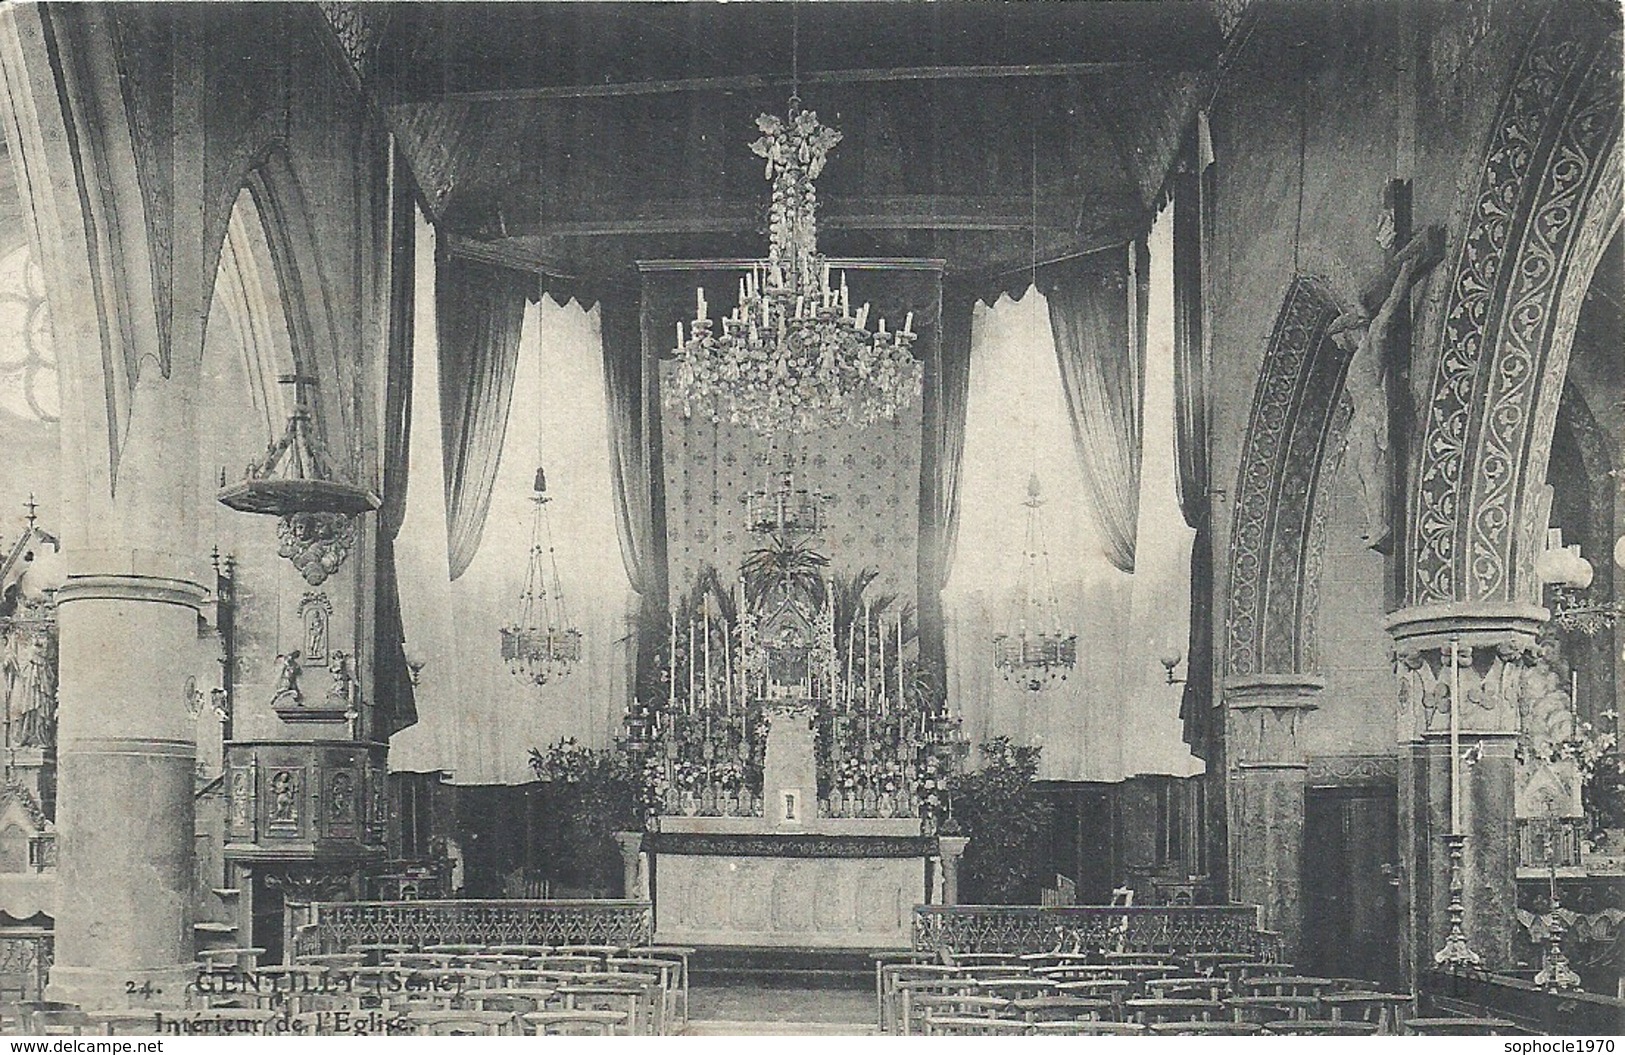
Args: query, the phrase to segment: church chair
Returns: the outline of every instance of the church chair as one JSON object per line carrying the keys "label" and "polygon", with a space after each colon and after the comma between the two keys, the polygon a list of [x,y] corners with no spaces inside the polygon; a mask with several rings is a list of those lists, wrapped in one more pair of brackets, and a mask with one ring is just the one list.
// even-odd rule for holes
{"label": "church chair", "polygon": [[1310,995],[1317,996],[1336,988],[1336,982],[1329,978],[1295,975],[1269,975],[1249,979],[1244,985],[1249,986],[1260,992],[1271,992],[1283,995],[1306,996]]}
{"label": "church chair", "polygon": [[587,1035],[610,1036],[628,1019],[622,1012],[589,1010],[576,1008],[530,1012],[519,1017],[523,1027],[530,1036],[580,1036]]}
{"label": "church chair", "polygon": [[452,954],[416,953],[384,953],[382,960],[382,967],[411,970],[439,969],[449,967],[453,959]]}
{"label": "church chair", "polygon": [[1294,974],[1296,970],[1295,965],[1287,962],[1272,962],[1261,960],[1237,965],[1237,977],[1240,982],[1260,978],[1279,976],[1289,976]]}
{"label": "church chair", "polygon": [[915,1028],[934,1015],[955,1017],[1018,1018],[1012,1001],[1006,999],[955,994],[928,994],[905,991],[903,1007],[902,1035],[912,1035],[920,1031]]}
{"label": "church chair", "polygon": [[233,947],[199,950],[197,956],[199,963],[215,969],[225,968],[245,972],[253,970],[257,965],[259,956],[264,955],[266,949],[257,947]]}
{"label": "church chair", "polygon": [[313,953],[305,954],[295,957],[294,963],[300,965],[321,965],[329,968],[350,966],[357,967],[366,966],[367,955],[362,952],[342,952],[340,953]]}
{"label": "church chair", "polygon": [[638,975],[605,975],[590,983],[576,983],[558,986],[557,992],[566,1009],[578,1009],[624,1011],[627,1016],[627,1027],[630,1035],[645,1035],[653,1028],[656,997],[653,988],[655,981],[652,976]]}
{"label": "church chair", "polygon": [[1083,1020],[1036,1022],[1028,1024],[1028,1030],[1032,1035],[1043,1036],[1138,1036],[1147,1033],[1146,1027],[1137,1023]]}
{"label": "church chair", "polygon": [[1404,1025],[1405,1035],[1420,1036],[1489,1036],[1518,1035],[1524,1032],[1516,1023],[1505,1019],[1469,1017],[1420,1017],[1409,1019]]}
{"label": "church chair", "polygon": [[1039,976],[1065,982],[1116,978],[1113,967],[1102,964],[1071,963],[1049,967],[1037,968],[1034,973]]}
{"label": "church chair", "polygon": [[675,960],[680,963],[679,987],[681,1004],[680,1021],[685,1024],[688,1020],[689,994],[689,959],[695,952],[694,947],[662,945],[645,946],[628,948],[626,955],[634,957],[648,957]]}
{"label": "church chair", "polygon": [[574,943],[559,946],[554,950],[555,954],[593,957],[601,961],[612,956],[618,956],[627,954],[628,950],[625,946],[602,944]]}
{"label": "church chair", "polygon": [[956,953],[951,950],[942,950],[943,962],[951,966],[966,967],[984,965],[1002,965],[1018,963],[1018,953]]}
{"label": "church chair", "polygon": [[489,953],[495,955],[511,955],[529,958],[547,955],[553,952],[555,947],[546,945],[528,944],[512,944],[508,945],[495,945],[488,948]]}
{"label": "church chair", "polygon": [[968,981],[954,974],[946,976],[915,978],[901,978],[893,983],[890,990],[885,1030],[889,1032],[904,1031],[912,1000],[919,995],[965,995],[968,991]]}
{"label": "church chair", "polygon": [[1224,974],[1223,969],[1226,965],[1258,962],[1251,953],[1220,951],[1205,951],[1185,954],[1183,960],[1192,975],[1218,976]]}
{"label": "church chair", "polygon": [[1262,1028],[1266,1032],[1273,1035],[1308,1036],[1373,1036],[1379,1031],[1376,1024],[1358,1020],[1335,1021],[1328,1019],[1284,1019],[1265,1024]]}
{"label": "church chair", "polygon": [[436,944],[424,946],[421,950],[423,953],[432,954],[461,955],[478,954],[486,951],[486,946],[470,944]]}
{"label": "church chair", "polygon": [[1209,977],[1166,977],[1146,979],[1143,987],[1147,995],[1156,998],[1192,998],[1219,1001],[1226,990],[1224,979]]}
{"label": "church chair", "polygon": [[1124,1002],[1125,1013],[1134,1021],[1147,1025],[1164,1022],[1208,1021],[1223,1011],[1222,1005],[1214,1001],[1186,999],[1132,998]]}
{"label": "church chair", "polygon": [[1170,965],[1172,960],[1177,959],[1173,954],[1141,951],[1106,951],[1101,959],[1107,964],[1131,964]]}
{"label": "church chair", "polygon": [[654,973],[657,977],[660,995],[659,1018],[656,1031],[663,1034],[674,1023],[678,1021],[676,1010],[680,995],[678,980],[682,972],[681,962],[675,960],[652,957],[611,957],[605,964],[611,973],[626,972]]}
{"label": "church chair", "polygon": [[92,1028],[86,1032],[107,1036],[158,1036],[159,1014],[153,1011],[93,1011],[86,1014]]}
{"label": "church chair", "polygon": [[887,968],[924,965],[933,966],[941,966],[934,954],[924,951],[910,951],[880,954],[873,957],[875,965],[875,990],[877,1001],[877,1025],[882,1032],[886,1031],[888,1019],[887,1012]]}
{"label": "church chair", "polygon": [[417,1036],[510,1036],[518,1034],[517,1019],[513,1013],[505,1011],[480,1011],[469,1009],[447,1011],[408,1011],[406,1015],[406,1027]]}
{"label": "church chair", "polygon": [[1233,1021],[1263,1024],[1288,1018],[1305,1019],[1316,1016],[1319,1010],[1319,1001],[1316,997],[1266,994],[1251,994],[1225,998],[1223,1003]]}
{"label": "church chair", "polygon": [[549,1009],[562,1006],[556,989],[551,987],[515,987],[479,991],[468,996],[466,1001],[474,1010],[512,1010],[516,1015]]}
{"label": "church chair", "polygon": [[26,1036],[76,1036],[91,1032],[93,1024],[88,1015],[76,1006],[52,1001],[38,1001],[19,1005],[21,1023]]}
{"label": "church chair", "polygon": [[1020,1036],[1029,1033],[1029,1024],[1019,1020],[981,1017],[927,1016],[923,1021],[923,1036]]}
{"label": "church chair", "polygon": [[1095,1020],[1109,1020],[1115,1017],[1117,1008],[1110,999],[1095,999],[1072,996],[1042,996],[1015,1000],[1013,1007],[1027,1022],[1042,1022],[1086,1019]]}
{"label": "church chair", "polygon": [[1148,1030],[1155,1035],[1196,1036],[1253,1036],[1262,1034],[1265,1030],[1256,1024],[1227,1021],[1166,1021],[1149,1025]]}
{"label": "church chair", "polygon": [[881,963],[877,957],[878,971],[879,1026],[883,1032],[889,1031],[895,1026],[897,1019],[899,985],[903,982],[933,980],[961,977],[958,968],[936,963]]}
{"label": "church chair", "polygon": [[1057,982],[1049,979],[1029,977],[1002,977],[998,978],[969,978],[968,991],[976,995],[1012,999],[1019,999],[1055,993]]}
{"label": "church chair", "polygon": [[534,969],[572,971],[577,972],[596,972],[602,970],[604,962],[603,957],[562,953],[557,952],[531,959],[530,966]]}
{"label": "church chair", "polygon": [[367,966],[379,966],[388,954],[404,954],[413,952],[415,947],[409,944],[401,943],[372,942],[348,945],[342,952],[362,955]]}
{"label": "church chair", "polygon": [[1380,1033],[1386,1035],[1402,1033],[1404,1023],[1414,1005],[1414,995],[1410,993],[1386,993],[1373,986],[1370,990],[1335,992],[1321,995],[1320,1001],[1333,1021],[1347,1020],[1373,1022]]}

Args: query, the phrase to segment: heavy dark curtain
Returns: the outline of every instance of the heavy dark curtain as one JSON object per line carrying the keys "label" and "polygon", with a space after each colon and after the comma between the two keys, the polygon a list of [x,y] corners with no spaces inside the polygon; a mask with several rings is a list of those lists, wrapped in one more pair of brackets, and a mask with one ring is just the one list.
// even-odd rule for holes
{"label": "heavy dark curtain", "polygon": [[652,672],[658,634],[643,631],[660,624],[667,602],[667,579],[658,373],[653,355],[645,347],[648,338],[644,297],[631,290],[606,291],[599,299],[612,489],[620,549],[629,582],[640,598],[640,631],[637,636],[635,683],[640,687]]}
{"label": "heavy dark curtain", "polygon": [[1046,297],[1075,444],[1083,467],[1083,480],[1107,559],[1121,571],[1133,572],[1139,501],[1148,271],[1145,245],[1138,242],[1056,263],[1040,272],[1039,287]]}
{"label": "heavy dark curtain", "polygon": [[977,298],[971,286],[952,282],[941,289],[939,338],[928,352],[925,368],[922,414],[922,450],[919,533],[918,600],[922,669],[930,671],[945,685],[944,620],[941,595],[951,573],[957,537],[960,505],[959,494],[966,426],[973,316]]}
{"label": "heavy dark curtain", "polygon": [[495,481],[508,417],[525,303],[537,282],[537,277],[443,253],[437,259],[436,310],[448,559],[451,580],[459,578],[467,569],[479,547]]}
{"label": "heavy dark curtain", "polygon": [[405,639],[394,544],[405,519],[412,410],[416,210],[410,182],[400,157],[392,157],[389,227],[389,293],[382,461],[382,503],[379,510],[375,567],[377,588],[374,627],[374,669],[377,734],[384,739],[417,722],[414,693],[404,649]]}
{"label": "heavy dark curtain", "polygon": [[1199,134],[1195,150],[1188,150],[1174,179],[1173,211],[1174,370],[1176,486],[1184,521],[1196,531],[1191,554],[1191,614],[1187,655],[1187,678],[1181,702],[1182,735],[1197,756],[1208,759],[1214,730],[1212,632],[1213,551],[1209,510],[1210,478],[1207,402],[1208,376],[1204,312],[1203,237],[1205,232],[1204,185],[1210,148]]}

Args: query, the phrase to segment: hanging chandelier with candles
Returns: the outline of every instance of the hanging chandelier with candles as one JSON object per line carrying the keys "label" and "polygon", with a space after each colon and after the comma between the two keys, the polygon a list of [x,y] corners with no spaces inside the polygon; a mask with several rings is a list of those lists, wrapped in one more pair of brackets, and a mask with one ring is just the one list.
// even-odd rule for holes
{"label": "hanging chandelier with candles", "polygon": [[993,637],[994,663],[1008,681],[1016,682],[1029,691],[1039,691],[1057,678],[1064,680],[1077,661],[1076,634],[1063,628],[1048,561],[1041,521],[1041,508],[1044,503],[1037,473],[1029,477],[1025,505],[1027,512],[1021,606],[1015,626]]}
{"label": "hanging chandelier with candles", "polygon": [[581,657],[582,634],[570,622],[560,579],[547,510],[550,499],[546,492],[545,471],[539,467],[535,475],[531,540],[524,582],[513,622],[500,629],[502,658],[513,675],[543,686],[568,675]]}
{"label": "hanging chandelier with candles", "polygon": [[922,368],[911,352],[915,336],[911,311],[900,328],[888,331],[885,318],[870,332],[870,304],[852,310],[844,271],[836,275],[817,249],[815,182],[841,133],[824,125],[792,95],[787,120],[763,113],[756,121],[764,136],[751,144],[752,152],[766,160],[766,177],[772,183],[768,259],[753,265],[740,280],[737,307],[716,324],[710,317],[703,287],[696,290],[696,316],[688,329],[677,323],[676,368],[669,390],[670,403],[687,416],[697,411],[761,433],[802,432],[843,425],[860,427],[892,418],[913,402],[921,390]]}

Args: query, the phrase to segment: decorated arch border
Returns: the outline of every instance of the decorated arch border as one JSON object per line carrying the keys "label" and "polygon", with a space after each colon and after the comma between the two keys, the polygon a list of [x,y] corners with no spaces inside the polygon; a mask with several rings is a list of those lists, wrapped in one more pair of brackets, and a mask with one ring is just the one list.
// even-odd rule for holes
{"label": "decorated arch border", "polygon": [[1502,100],[1454,260],[1440,327],[1438,352],[1411,494],[1406,548],[1411,567],[1406,600],[1413,605],[1471,601],[1515,602],[1527,598],[1541,525],[1528,524],[1543,477],[1579,301],[1616,222],[1620,198],[1619,134],[1621,93],[1618,31],[1609,34],[1585,5],[1556,4],[1550,8],[1523,54]]}
{"label": "decorated arch border", "polygon": [[1314,632],[1321,553],[1325,543],[1325,511],[1318,499],[1322,478],[1334,471],[1349,419],[1349,406],[1342,391],[1350,357],[1329,335],[1330,325],[1343,311],[1325,279],[1298,275],[1292,281],[1274,325],[1255,394],[1239,472],[1230,545],[1226,670],[1231,675],[1310,672],[1315,662]]}

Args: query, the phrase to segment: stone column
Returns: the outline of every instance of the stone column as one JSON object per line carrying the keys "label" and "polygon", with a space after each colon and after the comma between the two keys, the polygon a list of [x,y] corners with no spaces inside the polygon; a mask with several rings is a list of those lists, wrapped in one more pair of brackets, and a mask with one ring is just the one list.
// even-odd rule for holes
{"label": "stone column", "polygon": [[643,880],[640,858],[643,833],[635,831],[621,831],[614,834],[623,862],[623,896],[628,899],[646,900],[648,896]]}
{"label": "stone column", "polygon": [[1229,762],[1230,900],[1260,906],[1262,927],[1280,933],[1285,957],[1290,961],[1296,957],[1303,929],[1302,862],[1307,761],[1297,733],[1301,716],[1314,708],[1324,680],[1305,674],[1260,674],[1232,677],[1225,682],[1226,718],[1226,756]]}
{"label": "stone column", "polygon": [[[1516,929],[1515,820],[1516,751],[1525,675],[1535,661],[1535,635],[1548,613],[1528,605],[1458,603],[1401,610],[1387,621],[1395,642],[1400,757],[1399,808],[1405,963],[1412,977],[1435,966],[1476,965],[1490,970],[1511,968]],[[1462,957],[1460,942],[1450,943],[1452,879],[1460,883],[1460,910],[1466,945],[1478,962]],[[1460,876],[1452,877],[1449,845],[1453,822],[1459,825],[1461,844]],[[1451,719],[1457,690],[1461,696],[1454,754],[1451,748]],[[1449,943],[1452,952],[1437,959]]]}
{"label": "stone column", "polygon": [[[205,589],[154,559],[134,555],[129,564],[149,571],[71,576],[58,594],[60,635],[59,740],[60,791],[58,805],[59,872],[54,965],[50,973],[49,999],[76,1002],[88,1008],[123,1008],[133,1000],[157,1006],[180,1006],[193,967],[193,912],[194,744],[184,689],[196,655],[197,620]],[[126,996],[129,982],[144,996]]]}
{"label": "stone column", "polygon": [[942,836],[938,835],[938,844],[943,876],[943,905],[954,905],[959,903],[958,892],[959,864],[970,839],[963,836]]}

